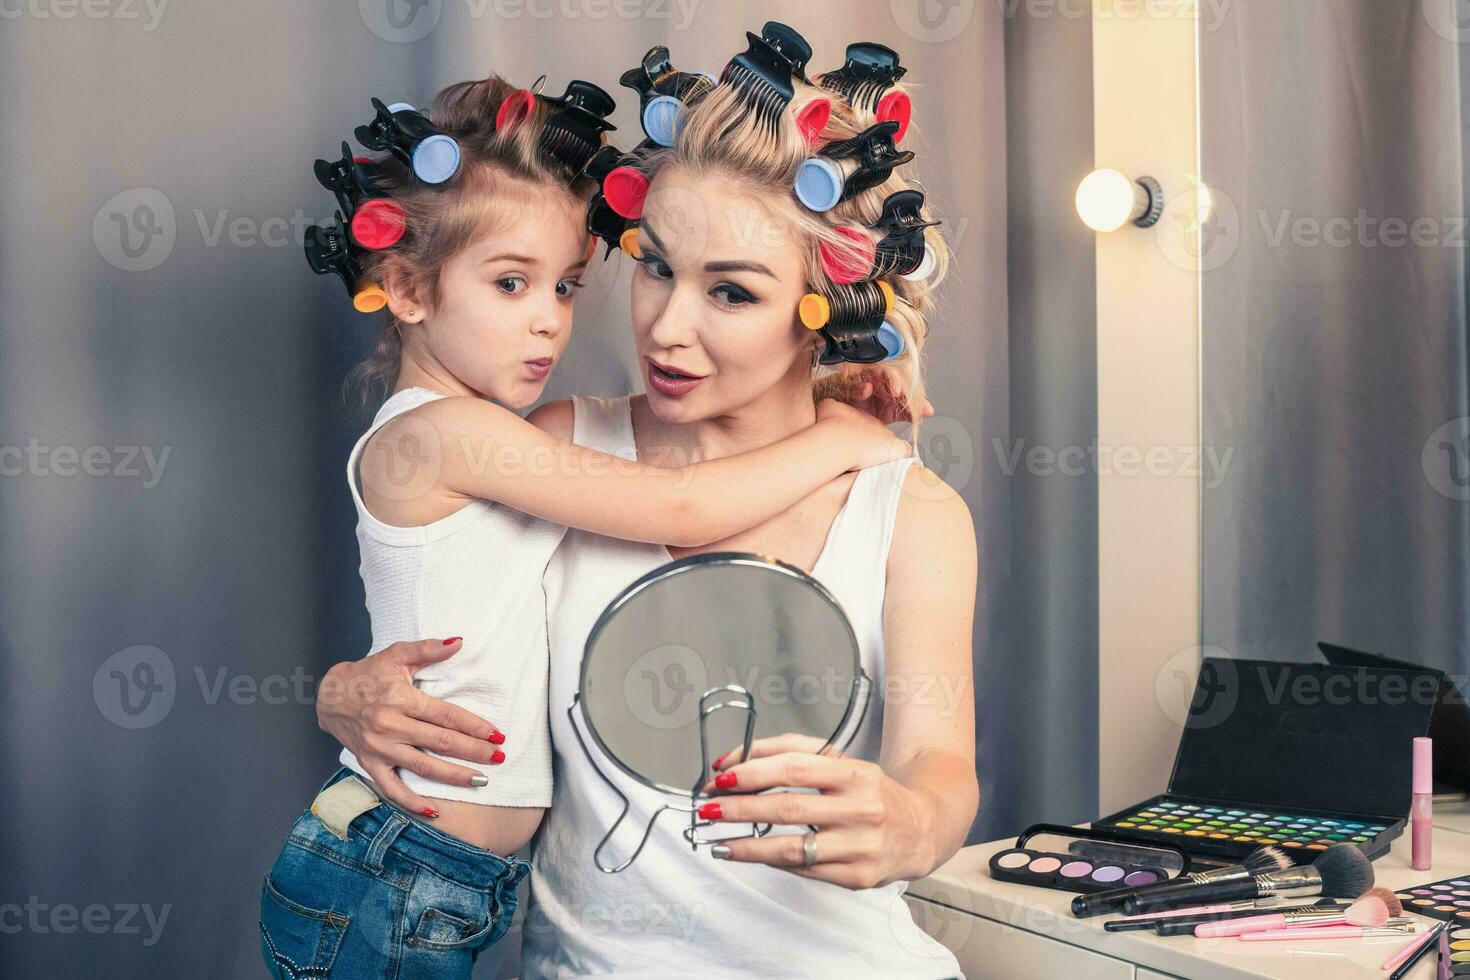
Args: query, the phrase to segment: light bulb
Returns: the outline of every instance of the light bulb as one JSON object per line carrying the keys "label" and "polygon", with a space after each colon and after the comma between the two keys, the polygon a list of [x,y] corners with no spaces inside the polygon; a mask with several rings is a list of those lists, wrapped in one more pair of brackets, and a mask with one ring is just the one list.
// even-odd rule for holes
{"label": "light bulb", "polygon": [[1113,232],[1131,221],[1140,227],[1149,227],[1156,223],[1163,209],[1162,188],[1152,177],[1141,177],[1136,182],[1117,170],[1101,169],[1089,174],[1080,184],[1076,193],[1076,210],[1085,224],[1098,232]]}

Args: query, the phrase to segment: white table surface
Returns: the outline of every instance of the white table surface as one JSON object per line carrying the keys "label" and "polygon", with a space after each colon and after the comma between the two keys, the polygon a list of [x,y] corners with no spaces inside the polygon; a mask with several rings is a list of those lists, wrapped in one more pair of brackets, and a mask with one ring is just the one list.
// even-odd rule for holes
{"label": "white table surface", "polygon": [[[956,921],[944,924],[961,930],[966,913],[1177,976],[1213,980],[1245,980],[1249,978],[1278,978],[1282,980],[1347,980],[1388,977],[1380,965],[1407,941],[1350,939],[1249,943],[1232,938],[1159,937],[1151,931],[1106,933],[1101,924],[1114,916],[1077,919],[1069,912],[1073,893],[997,881],[989,876],[988,863],[992,854],[1014,846],[1014,838],[965,848],[932,875],[912,883],[907,894],[935,903]],[[1462,874],[1470,876],[1470,804],[1458,804],[1435,816],[1433,871],[1419,873],[1409,867],[1410,840],[1407,831],[1393,843],[1391,851],[1373,862],[1377,883],[1397,891]],[[1414,980],[1433,977],[1433,970],[1426,959],[1409,976]],[[1414,916],[1428,928],[1438,921]]]}

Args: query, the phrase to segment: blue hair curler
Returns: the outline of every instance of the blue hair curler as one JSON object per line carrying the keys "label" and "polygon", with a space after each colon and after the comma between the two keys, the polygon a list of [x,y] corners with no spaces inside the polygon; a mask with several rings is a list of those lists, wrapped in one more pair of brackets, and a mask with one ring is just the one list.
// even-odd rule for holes
{"label": "blue hair curler", "polygon": [[376,114],[371,123],[356,128],[355,135],[360,143],[371,150],[389,152],[409,166],[420,180],[429,184],[440,184],[450,179],[458,170],[461,154],[457,142],[437,129],[427,117],[403,103],[395,103],[391,108],[375,98],[371,100]]}
{"label": "blue hair curler", "polygon": [[644,54],[639,66],[624,72],[619,79],[620,85],[633,89],[639,94],[641,107],[640,117],[646,136],[660,147],[671,147],[676,139],[685,107],[694,104],[714,89],[718,83],[712,76],[702,72],[686,72],[675,69],[670,62],[668,48],[657,45]]}
{"label": "blue hair curler", "polygon": [[672,147],[676,139],[683,111],[683,103],[672,95],[656,95],[645,104],[642,111],[642,124],[645,132],[650,139],[662,147]]}
{"label": "blue hair curler", "polygon": [[435,134],[424,139],[415,146],[412,152],[412,166],[419,179],[428,184],[440,184],[452,178],[459,168],[461,157],[461,151],[456,141],[444,134]]}
{"label": "blue hair curler", "polygon": [[846,175],[837,162],[821,156],[815,156],[807,159],[799,166],[793,182],[794,193],[802,205],[815,212],[826,212],[841,202]]}
{"label": "blue hair curler", "polygon": [[894,360],[904,352],[906,346],[903,336],[890,321],[884,320],[876,334],[876,339],[888,354],[881,360],[886,361]]}
{"label": "blue hair curler", "polygon": [[800,165],[793,182],[793,188],[799,200],[811,210],[821,212],[885,181],[896,167],[909,163],[915,157],[911,151],[898,151],[894,144],[894,135],[900,126],[897,121],[887,121],[871,126],[856,137],[830,142],[824,146],[820,154],[810,157]]}

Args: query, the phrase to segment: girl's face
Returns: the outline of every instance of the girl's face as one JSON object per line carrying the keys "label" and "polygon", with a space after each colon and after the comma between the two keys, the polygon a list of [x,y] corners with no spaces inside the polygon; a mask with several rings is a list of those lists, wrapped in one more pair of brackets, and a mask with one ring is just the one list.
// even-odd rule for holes
{"label": "girl's face", "polygon": [[667,167],[655,176],[646,199],[637,241],[641,253],[630,296],[636,347],[642,361],[649,406],[662,421],[681,424],[731,413],[790,377],[792,384],[810,384],[809,364],[816,335],[801,326],[795,312],[806,287],[803,251],[787,223],[774,217],[753,198],[716,177],[694,177],[679,167]]}
{"label": "girl's face", "polygon": [[497,227],[460,250],[441,269],[438,300],[407,333],[408,343],[421,345],[424,351],[463,385],[512,409],[528,406],[538,398],[570,338],[574,298],[589,255],[584,207],[567,196],[542,193],[526,196],[504,214]]}

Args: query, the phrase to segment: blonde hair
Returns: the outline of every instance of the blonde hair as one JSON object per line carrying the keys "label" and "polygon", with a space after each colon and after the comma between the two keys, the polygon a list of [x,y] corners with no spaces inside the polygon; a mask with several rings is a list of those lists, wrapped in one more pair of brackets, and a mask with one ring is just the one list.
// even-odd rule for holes
{"label": "blonde hair", "polygon": [[[438,129],[455,139],[461,151],[460,169],[446,185],[428,185],[414,178],[409,168],[393,156],[374,163],[391,196],[406,214],[406,232],[396,244],[384,250],[366,252],[362,260],[364,278],[381,283],[390,275],[415,294],[439,302],[441,270],[452,257],[524,202],[526,184],[562,196],[582,214],[597,185],[586,177],[573,175],[554,157],[540,150],[541,140],[553,108],[541,99],[533,99],[529,113],[514,126],[496,131],[496,118],[507,98],[524,98],[512,83],[493,73],[489,78],[452,83],[437,94],[427,115]],[[384,396],[396,385],[403,348],[403,324],[385,309],[373,350],[349,373],[343,389],[356,394],[358,408],[366,407],[378,388]]]}
{"label": "blonde hair", "polygon": [[[804,207],[794,195],[793,182],[799,166],[826,142],[854,138],[878,122],[871,105],[856,106],[839,92],[793,78],[794,96],[772,125],[733,84],[724,81],[687,109],[673,146],[649,156],[641,167],[651,176],[666,166],[676,166],[695,176],[716,176],[751,193],[752,198],[795,231],[804,256],[806,281],[813,292],[843,290],[825,273],[818,249],[824,248],[842,263],[865,266],[867,258],[838,228],[857,228],[875,242],[880,237],[868,228],[879,219],[884,201],[892,193],[917,186],[894,170],[886,179],[819,214]],[[887,279],[896,294],[892,311],[885,318],[902,334],[906,348],[897,359],[880,365],[843,363],[822,375],[814,362],[814,396],[843,398],[855,390],[860,375],[878,368],[889,374],[897,389],[907,396],[913,438],[917,438],[925,389],[920,355],[927,337],[926,314],[934,308],[934,292],[948,269],[949,250],[941,235],[932,226],[924,231],[925,244],[936,265],[926,280]],[[813,149],[800,132],[795,119],[807,105],[818,99],[830,100],[832,112]],[[926,204],[921,214],[925,221],[934,220]],[[900,85],[886,91],[904,91]]]}

